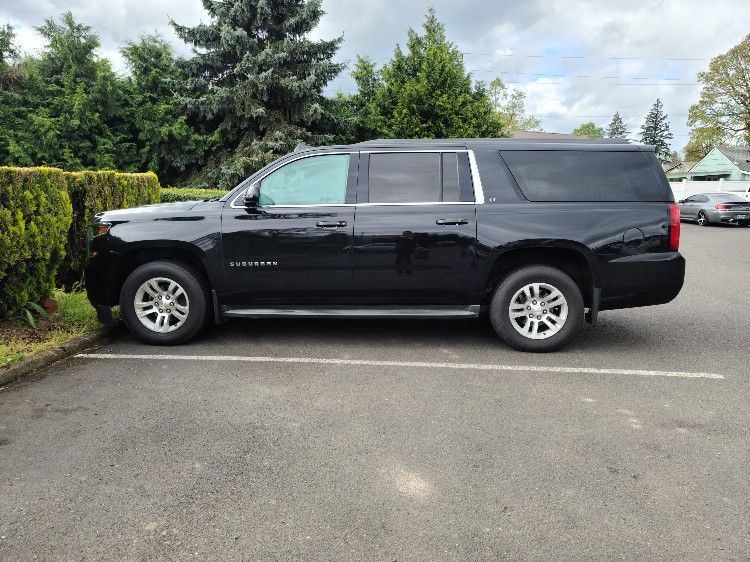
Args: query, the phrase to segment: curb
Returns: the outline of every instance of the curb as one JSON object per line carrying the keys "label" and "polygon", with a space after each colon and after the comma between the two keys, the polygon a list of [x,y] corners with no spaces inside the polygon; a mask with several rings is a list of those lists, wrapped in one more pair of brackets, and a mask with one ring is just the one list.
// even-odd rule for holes
{"label": "curb", "polygon": [[55,348],[40,352],[0,372],[0,386],[4,385],[17,380],[33,372],[59,360],[65,358],[97,344],[101,343],[120,332],[119,324],[111,327],[107,326],[98,329],[90,333],[76,337]]}

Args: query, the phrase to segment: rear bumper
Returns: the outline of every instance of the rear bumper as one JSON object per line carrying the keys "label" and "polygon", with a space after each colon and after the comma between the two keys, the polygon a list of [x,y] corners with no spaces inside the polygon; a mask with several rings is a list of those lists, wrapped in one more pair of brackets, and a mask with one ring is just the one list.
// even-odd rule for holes
{"label": "rear bumper", "polygon": [[718,213],[718,222],[724,223],[735,224],[750,222],[750,209],[749,211],[726,213]]}
{"label": "rear bumper", "polygon": [[662,253],[650,253],[623,257],[609,261],[602,265],[603,281],[600,310],[608,310],[662,304],[672,301],[679,293],[684,283],[685,259],[677,252],[664,252]]}

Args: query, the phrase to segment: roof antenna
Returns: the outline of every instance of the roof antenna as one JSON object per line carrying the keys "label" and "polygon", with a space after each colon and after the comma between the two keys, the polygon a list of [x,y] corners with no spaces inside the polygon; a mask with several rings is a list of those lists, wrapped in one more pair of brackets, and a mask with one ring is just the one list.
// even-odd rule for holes
{"label": "roof antenna", "polygon": [[308,147],[308,146],[304,141],[300,141],[296,146],[295,145],[294,152],[297,152],[304,149]]}

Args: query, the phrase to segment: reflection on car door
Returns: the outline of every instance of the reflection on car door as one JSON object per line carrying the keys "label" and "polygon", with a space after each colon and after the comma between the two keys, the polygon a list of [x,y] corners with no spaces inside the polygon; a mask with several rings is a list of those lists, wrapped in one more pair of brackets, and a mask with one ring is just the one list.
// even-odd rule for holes
{"label": "reflection on car door", "polygon": [[361,304],[475,304],[477,292],[476,255],[476,224],[474,198],[467,151],[395,152],[361,153],[354,239],[354,281],[356,300]]}
{"label": "reflection on car door", "polygon": [[290,158],[261,180],[259,205],[256,210],[244,208],[241,195],[225,205],[222,220],[222,233],[227,294],[223,299],[224,304],[352,304],[354,296],[352,274],[352,242],[354,222],[354,202],[357,173],[358,152],[307,155]]}

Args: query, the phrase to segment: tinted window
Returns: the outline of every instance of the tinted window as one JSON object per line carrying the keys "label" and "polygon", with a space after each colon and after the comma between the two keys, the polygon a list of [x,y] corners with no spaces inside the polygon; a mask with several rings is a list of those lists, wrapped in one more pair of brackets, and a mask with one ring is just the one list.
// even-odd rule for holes
{"label": "tinted window", "polygon": [[324,155],[302,158],[285,165],[268,175],[261,181],[259,205],[299,205],[322,204],[338,204],[345,203],[349,156],[348,154],[339,154],[335,155]]}
{"label": "tinted window", "polygon": [[502,156],[526,198],[532,201],[665,201],[667,197],[657,180],[652,168],[653,154],[636,152],[566,151],[502,151]]}
{"label": "tinted window", "polygon": [[707,196],[701,195],[698,195],[694,196],[693,202],[701,203],[706,202],[709,200]]}
{"label": "tinted window", "polygon": [[433,202],[440,201],[441,193],[440,171],[441,165],[441,153],[381,153],[370,155],[369,166],[369,201],[376,203]]}
{"label": "tinted window", "polygon": [[441,201],[448,202],[454,202],[459,201],[459,185],[458,162],[457,153],[442,153],[442,196]]}

